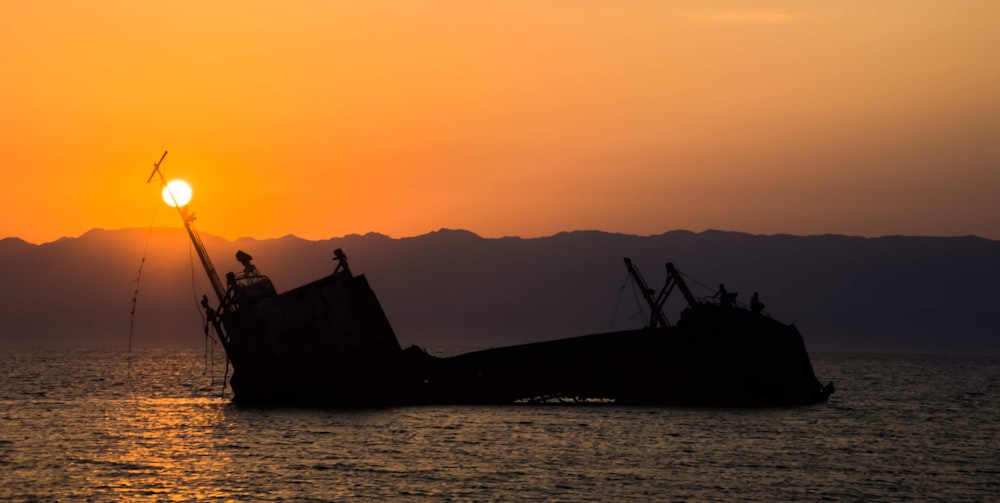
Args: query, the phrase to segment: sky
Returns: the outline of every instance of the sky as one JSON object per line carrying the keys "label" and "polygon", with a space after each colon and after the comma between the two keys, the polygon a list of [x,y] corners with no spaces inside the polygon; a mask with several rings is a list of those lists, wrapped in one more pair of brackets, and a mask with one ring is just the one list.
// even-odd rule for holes
{"label": "sky", "polygon": [[1000,1],[820,1],[510,0],[498,2],[378,0],[202,1],[141,2],[109,0],[61,1],[6,0],[0,8],[0,163],[6,188],[0,202],[0,235],[40,244],[89,230],[180,224],[159,199],[159,185],[145,181],[165,149],[164,173],[191,183],[199,230],[227,238],[298,236],[314,240],[372,231],[403,238],[443,228],[465,228],[483,236],[545,236],[578,228],[647,235],[678,229],[721,229],[761,234],[968,235],[1000,239],[1000,30]]}

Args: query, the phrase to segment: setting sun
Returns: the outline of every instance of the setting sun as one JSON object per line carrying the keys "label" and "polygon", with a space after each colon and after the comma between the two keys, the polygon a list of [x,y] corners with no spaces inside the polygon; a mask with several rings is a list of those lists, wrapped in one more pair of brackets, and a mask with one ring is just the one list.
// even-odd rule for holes
{"label": "setting sun", "polygon": [[186,206],[191,199],[192,195],[192,190],[189,184],[182,180],[172,180],[162,189],[162,196],[165,202],[171,206]]}

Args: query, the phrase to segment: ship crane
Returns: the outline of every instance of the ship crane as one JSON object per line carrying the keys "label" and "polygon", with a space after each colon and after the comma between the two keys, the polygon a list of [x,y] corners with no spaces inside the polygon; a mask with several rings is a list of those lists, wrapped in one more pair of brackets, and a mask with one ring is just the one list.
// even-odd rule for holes
{"label": "ship crane", "polygon": [[196,218],[194,214],[189,212],[186,205],[182,206],[178,203],[177,199],[161,170],[160,166],[168,152],[164,151],[160,159],[154,165],[154,169],[147,180],[148,184],[158,175],[162,185],[166,188],[180,216],[213,288],[221,305],[225,306],[226,290],[222,283],[198,233],[193,227],[193,223]]}
{"label": "ship crane", "polygon": [[642,292],[644,298],[651,309],[651,315],[648,328],[666,327],[670,325],[662,310],[667,299],[675,287],[679,289],[689,306],[694,307],[699,304],[684,281],[680,273],[671,262],[666,263],[667,277],[664,285],[654,299],[653,295],[657,292],[648,286],[638,269],[629,258],[623,258],[629,273]]}

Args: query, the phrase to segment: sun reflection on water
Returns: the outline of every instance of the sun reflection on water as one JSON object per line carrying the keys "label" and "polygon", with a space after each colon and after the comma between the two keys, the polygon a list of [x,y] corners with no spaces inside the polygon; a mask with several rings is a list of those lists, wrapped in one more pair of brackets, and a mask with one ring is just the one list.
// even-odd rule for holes
{"label": "sun reflection on water", "polygon": [[222,490],[228,485],[219,483],[218,477],[227,478],[232,461],[219,446],[226,441],[228,428],[227,411],[234,406],[222,399],[210,398],[147,398],[138,400],[117,401],[105,410],[105,439],[93,462],[104,468],[93,473],[89,482],[106,490],[117,500],[124,501],[149,498],[179,501],[186,500],[225,499],[231,495]]}

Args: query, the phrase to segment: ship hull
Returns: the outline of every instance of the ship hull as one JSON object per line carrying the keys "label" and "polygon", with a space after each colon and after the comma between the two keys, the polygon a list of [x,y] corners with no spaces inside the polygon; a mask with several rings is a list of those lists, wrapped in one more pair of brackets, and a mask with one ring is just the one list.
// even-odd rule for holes
{"label": "ship hull", "polygon": [[[815,377],[801,336],[795,327],[743,309],[706,305],[686,311],[677,326],[605,333],[477,351],[450,357],[435,357],[416,347],[401,349],[363,275],[348,279],[321,281],[281,295],[278,300],[243,310],[240,319],[230,319],[230,352],[235,371],[231,383],[235,402],[256,405],[363,407],[402,405],[596,402],[634,405],[767,406],[801,405],[824,402],[833,388],[824,388]],[[348,309],[332,309],[331,298],[339,305],[350,304]],[[288,305],[296,306],[298,316],[290,316]]]}

